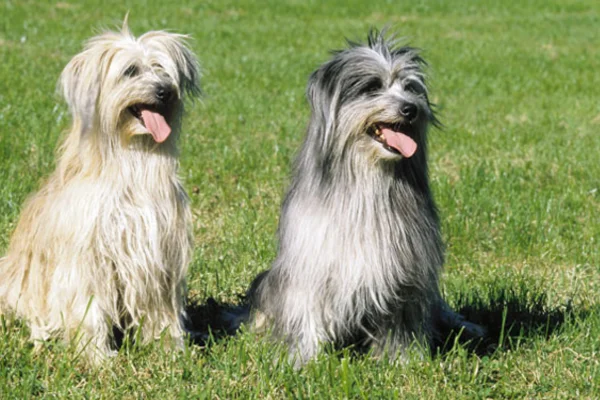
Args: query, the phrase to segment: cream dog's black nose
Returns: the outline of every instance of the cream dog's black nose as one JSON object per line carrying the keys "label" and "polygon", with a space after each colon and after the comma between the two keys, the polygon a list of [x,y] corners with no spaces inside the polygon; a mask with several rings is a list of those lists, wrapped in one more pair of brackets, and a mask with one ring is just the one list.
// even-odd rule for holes
{"label": "cream dog's black nose", "polygon": [[171,99],[173,95],[173,91],[172,88],[164,86],[158,86],[156,90],[155,95],[158,101],[163,102],[167,102]]}

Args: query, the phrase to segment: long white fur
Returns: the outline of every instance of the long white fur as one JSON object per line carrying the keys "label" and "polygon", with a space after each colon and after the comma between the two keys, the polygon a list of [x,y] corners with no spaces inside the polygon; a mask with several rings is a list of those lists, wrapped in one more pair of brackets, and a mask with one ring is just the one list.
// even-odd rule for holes
{"label": "long white fur", "polygon": [[[73,117],[72,127],[59,151],[57,168],[40,190],[27,200],[5,256],[0,261],[0,311],[12,310],[30,324],[32,340],[42,340],[54,336],[76,341],[94,361],[112,353],[113,327],[126,330],[139,327],[143,341],[152,340],[166,331],[178,347],[183,343],[182,317],[184,312],[185,276],[192,249],[188,198],[177,176],[178,161],[177,140],[180,132],[184,95],[198,95],[199,68],[195,57],[185,44],[185,36],[159,31],[149,32],[136,39],[125,24],[120,32],[108,32],[89,40],[84,51],[72,59],[61,74],[60,86]],[[168,87],[174,92],[167,119],[173,131],[165,142],[157,145],[128,108],[136,104],[153,104],[157,85]],[[129,76],[123,72],[132,65],[136,66],[136,76]]]}

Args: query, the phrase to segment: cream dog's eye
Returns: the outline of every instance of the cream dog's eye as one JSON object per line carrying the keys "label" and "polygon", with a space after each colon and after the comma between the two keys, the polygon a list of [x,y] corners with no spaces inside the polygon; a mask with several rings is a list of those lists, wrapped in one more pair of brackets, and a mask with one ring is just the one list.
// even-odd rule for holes
{"label": "cream dog's eye", "polygon": [[131,65],[124,71],[123,75],[127,77],[134,77],[138,75],[139,73],[139,68],[135,65]]}

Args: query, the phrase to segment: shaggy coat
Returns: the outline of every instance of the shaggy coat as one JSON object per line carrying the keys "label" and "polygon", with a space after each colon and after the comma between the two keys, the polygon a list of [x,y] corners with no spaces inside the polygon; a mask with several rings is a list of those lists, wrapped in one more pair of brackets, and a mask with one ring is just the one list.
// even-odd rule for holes
{"label": "shaggy coat", "polygon": [[158,337],[166,331],[177,345],[182,345],[182,322],[186,272],[192,249],[188,198],[177,176],[178,160],[177,142],[180,132],[184,94],[198,95],[198,65],[194,56],[184,44],[185,36],[159,31],[149,32],[136,39],[125,25],[121,32],[108,32],[91,39],[83,52],[75,56],[64,69],[59,85],[72,115],[72,127],[60,149],[56,169],[41,189],[26,201],[5,257],[0,260],[0,307],[13,311],[30,324],[32,340],[43,340],[53,336],[76,341],[94,359],[110,355],[113,342],[113,327],[123,330],[139,329],[143,342]]}
{"label": "shaggy coat", "polygon": [[426,132],[429,125],[436,122],[428,97],[422,68],[425,63],[414,48],[398,46],[379,32],[372,32],[366,45],[351,43],[348,49],[337,52],[310,76],[307,93],[312,113],[305,139],[295,162],[291,184],[283,203],[278,232],[279,250],[271,269],[258,276],[250,291],[255,329],[267,325],[277,337],[284,339],[290,348],[290,358],[298,366],[314,356],[323,344],[343,345],[354,344],[371,350],[377,355],[388,354],[392,357],[405,350],[415,339],[425,344],[434,337],[437,321],[460,318],[448,310],[441,298],[438,283],[444,259],[438,219],[428,180],[426,141]]}

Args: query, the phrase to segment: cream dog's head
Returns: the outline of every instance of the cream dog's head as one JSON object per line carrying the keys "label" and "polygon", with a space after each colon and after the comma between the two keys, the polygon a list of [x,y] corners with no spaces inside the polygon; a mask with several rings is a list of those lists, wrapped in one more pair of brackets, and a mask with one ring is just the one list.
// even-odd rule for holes
{"label": "cream dog's head", "polygon": [[173,142],[178,137],[184,96],[189,95],[195,96],[199,94],[199,69],[197,59],[185,44],[186,36],[162,31],[150,31],[135,39],[125,22],[120,32],[107,32],[90,39],[83,50],[70,61],[62,73],[59,85],[72,113],[74,126],[73,133],[83,136],[96,135],[94,139],[112,147],[138,141],[153,146],[166,142]]}

